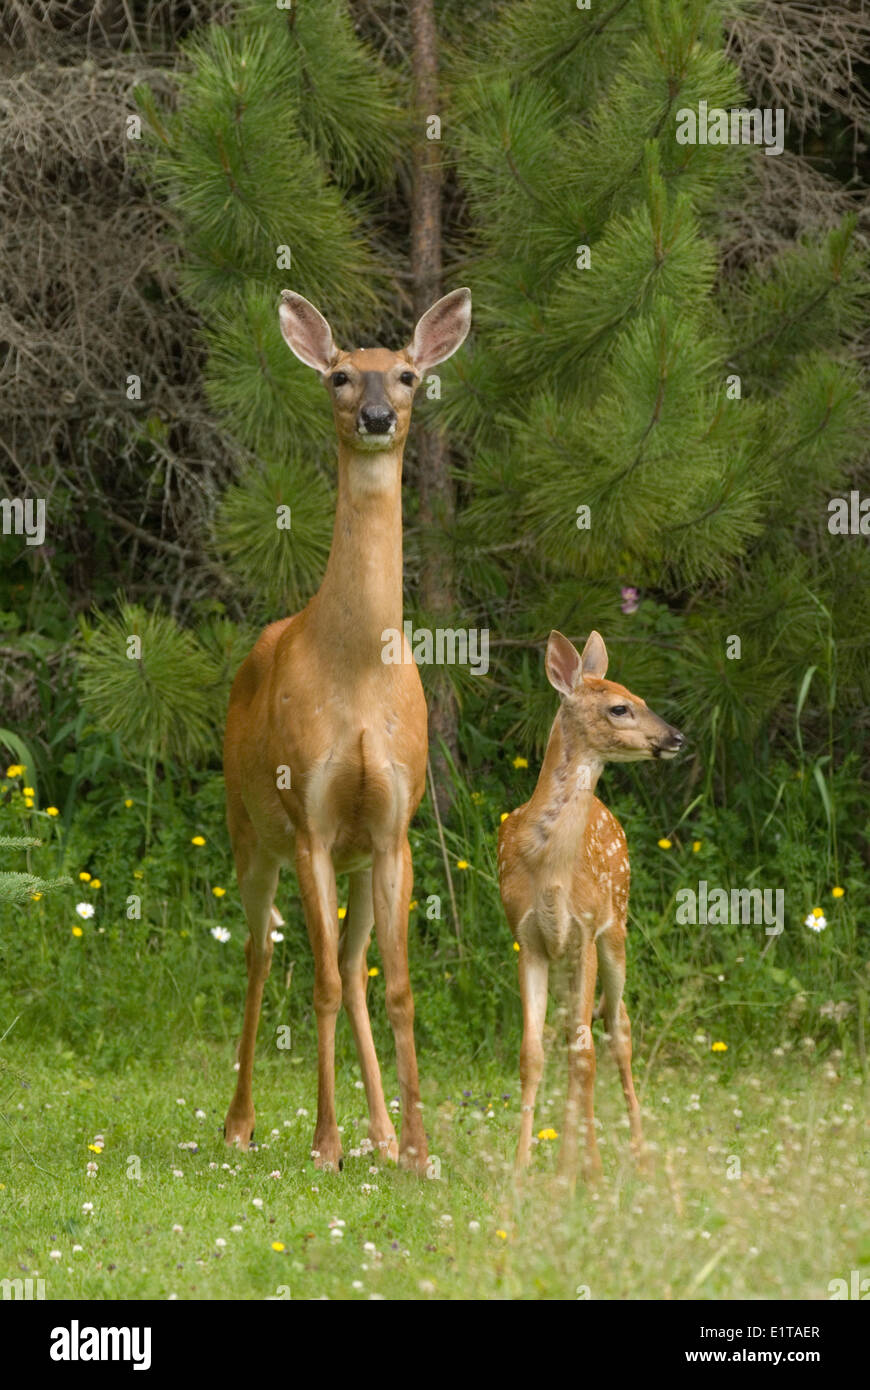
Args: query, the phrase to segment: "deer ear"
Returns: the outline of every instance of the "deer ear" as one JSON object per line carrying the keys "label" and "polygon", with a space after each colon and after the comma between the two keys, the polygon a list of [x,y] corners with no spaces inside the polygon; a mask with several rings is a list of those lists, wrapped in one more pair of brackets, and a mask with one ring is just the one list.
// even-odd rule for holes
{"label": "deer ear", "polygon": [[552,630],[548,642],[545,663],[546,674],[550,683],[562,697],[572,694],[580,680],[582,675],[581,657],[571,642],[556,630]]}
{"label": "deer ear", "polygon": [[338,355],[328,322],[310,302],[300,295],[284,289],[279,308],[279,319],[283,338],[293,353],[305,364],[324,374]]}
{"label": "deer ear", "polygon": [[604,678],[608,665],[608,656],[605,644],[601,636],[597,631],[593,630],[589,635],[582,654],[582,669],[583,675],[595,678]]}
{"label": "deer ear", "polygon": [[416,369],[421,373],[450,357],[461,345],[469,331],[471,319],[471,291],[466,288],[460,288],[444,296],[428,309],[417,323],[411,343],[406,347],[406,352]]}

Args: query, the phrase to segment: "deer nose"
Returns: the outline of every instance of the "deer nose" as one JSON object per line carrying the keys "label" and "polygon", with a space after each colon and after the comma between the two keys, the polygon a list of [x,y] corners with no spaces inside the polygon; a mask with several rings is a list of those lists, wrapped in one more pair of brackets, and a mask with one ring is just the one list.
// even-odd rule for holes
{"label": "deer nose", "polygon": [[670,746],[676,750],[683,748],[686,742],[685,736],[677,729],[669,725]]}
{"label": "deer nose", "polygon": [[395,412],[387,406],[363,406],[359,413],[358,424],[363,432],[375,435],[384,435],[390,432],[396,421]]}

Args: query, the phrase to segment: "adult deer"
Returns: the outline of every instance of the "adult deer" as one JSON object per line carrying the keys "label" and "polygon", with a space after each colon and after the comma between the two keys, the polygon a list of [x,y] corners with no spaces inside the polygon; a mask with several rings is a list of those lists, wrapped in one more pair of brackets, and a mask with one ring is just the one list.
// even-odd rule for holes
{"label": "adult deer", "polygon": [[593,793],[604,763],[674,757],[684,743],[683,735],[647,708],[645,702],[620,685],[604,679],[609,661],[602,637],[593,630],[581,655],[559,631],[550,633],[546,656],[546,674],[561,698],[533,798],[510,814],[500,827],[498,853],[500,892],[508,921],[519,948],[519,976],[524,1022],[521,1058],[522,1119],[516,1162],[518,1174],[529,1161],[536,1095],[544,1064],[542,1040],[547,1004],[549,964],[565,959],[568,967],[569,1082],[558,1172],[573,1184],[576,1176],[578,1129],[581,1112],[585,1125],[585,1176],[599,1174],[601,1163],[594,1127],[593,1097],[596,1062],[591,1028],[597,970],[601,974],[603,997],[595,1016],[603,1014],[627,1104],[633,1150],[638,1158],[644,1157],[640,1111],[632,1080],[630,1022],[623,1000],[629,867],[626,839],[620,823]]}
{"label": "adult deer", "polygon": [[[338,441],[338,496],[331,550],[321,588],[302,611],[267,627],[238,672],[231,691],[224,749],[228,824],[249,935],[246,944],[248,985],[235,1091],[225,1122],[225,1140],[246,1150],[253,1134],[252,1067],[262,995],[271,964],[273,926],[282,921],[273,906],[280,866],[294,862],[315,966],[314,1004],[318,1035],[318,1106],[313,1152],[317,1167],[340,1167],[341,1147],[334,1101],[334,1038],[338,1007],[344,1002],[357,1048],[370,1114],[369,1137],[383,1155],[425,1172],[427,1149],[421,1113],[407,947],[412,868],[407,829],[424,791],[427,757],[427,710],[419,675],[407,641],[402,664],[384,664],[384,629],[402,630],[402,460],[414,395],[423,373],[458,350],[470,327],[471,292],[461,288],[440,299],[418,321],[410,344],[398,353],[379,348],[339,351],[327,321],[304,297],[284,290],[278,314],[284,339],[297,358],[320,374],[331,398]],[[385,1103],[366,1002],[367,950],[373,923],[384,965],[387,1013],[395,1036],[402,1115],[401,1150]],[[349,874],[349,908],[340,934],[335,873]]]}

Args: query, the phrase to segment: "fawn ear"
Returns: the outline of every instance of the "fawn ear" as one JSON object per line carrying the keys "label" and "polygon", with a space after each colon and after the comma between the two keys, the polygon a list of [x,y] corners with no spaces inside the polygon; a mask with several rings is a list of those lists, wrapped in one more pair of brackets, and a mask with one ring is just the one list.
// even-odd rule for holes
{"label": "fawn ear", "polygon": [[580,654],[569,640],[556,630],[552,630],[548,642],[545,663],[546,674],[551,684],[561,696],[568,696],[575,690],[582,676],[582,666]]}
{"label": "fawn ear", "polygon": [[605,644],[601,636],[597,631],[593,630],[589,635],[582,654],[582,669],[583,675],[595,678],[604,678],[608,665],[608,656]]}
{"label": "fawn ear", "polygon": [[412,340],[405,350],[416,369],[421,373],[450,357],[461,345],[469,331],[471,319],[471,291],[465,287],[451,292],[440,299],[426,311],[417,323]]}
{"label": "fawn ear", "polygon": [[337,352],[328,322],[310,302],[300,295],[289,290],[283,290],[279,311],[281,331],[285,341],[295,355],[305,364],[322,373],[326,372],[335,359]]}

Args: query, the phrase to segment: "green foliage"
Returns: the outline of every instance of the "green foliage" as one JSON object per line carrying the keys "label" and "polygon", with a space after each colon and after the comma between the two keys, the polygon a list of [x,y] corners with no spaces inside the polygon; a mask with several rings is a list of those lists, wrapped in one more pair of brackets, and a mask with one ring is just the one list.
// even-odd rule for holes
{"label": "green foliage", "polygon": [[[303,606],[309,594],[317,588],[328,558],[331,536],[330,516],[334,506],[330,488],[324,476],[300,454],[263,469],[253,465],[224,495],[216,521],[216,544],[230,566],[267,616],[294,611]],[[290,509],[290,526],[277,526],[279,507]]]}
{"label": "green foliage", "polygon": [[[214,701],[211,693],[218,684],[218,670],[192,634],[180,628],[169,615],[125,603],[119,596],[116,614],[98,614],[94,622],[81,621],[80,686],[83,705],[105,731],[117,734],[128,752],[149,759],[171,757],[187,763],[211,754],[217,735]],[[138,654],[134,654],[131,642],[138,638]]]}
{"label": "green foliage", "polygon": [[[21,905],[38,895],[45,896],[57,893],[73,883],[69,877],[62,877],[49,880],[28,872],[1,870],[0,875],[0,905]],[[27,836],[12,836],[0,835],[0,850],[27,850],[40,847],[43,843],[38,838]]]}

